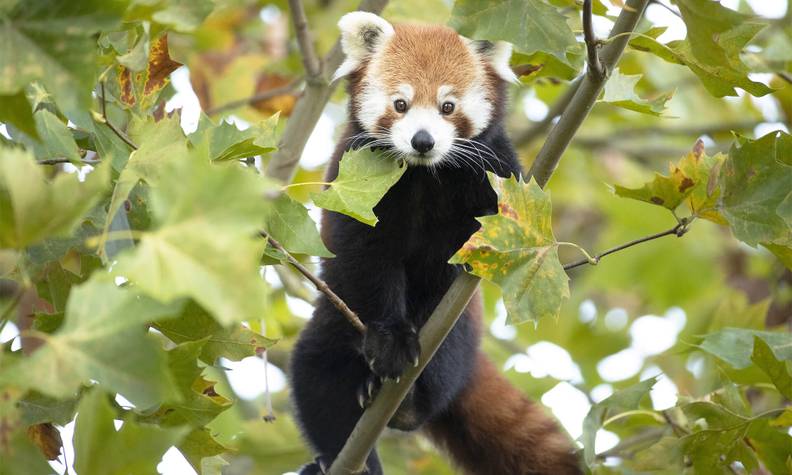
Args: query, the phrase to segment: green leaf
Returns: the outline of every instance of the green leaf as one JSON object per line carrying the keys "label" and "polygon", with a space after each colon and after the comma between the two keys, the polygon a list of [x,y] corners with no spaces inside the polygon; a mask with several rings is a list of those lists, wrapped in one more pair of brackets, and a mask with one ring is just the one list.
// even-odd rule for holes
{"label": "green leaf", "polygon": [[757,140],[750,140],[740,136],[732,147],[720,173],[722,192],[720,207],[721,212],[729,224],[735,237],[752,246],[766,243],[779,249],[773,250],[783,258],[787,249],[792,248],[792,166],[786,163],[792,155],[792,136],[782,132],[772,132]]}
{"label": "green leaf", "polygon": [[[221,475],[220,467],[227,465],[229,464],[217,455],[229,452],[228,448],[218,443],[212,436],[208,429],[194,429],[176,446],[196,471],[202,475],[209,475],[213,473]],[[215,472],[211,471],[212,467],[220,465]]]}
{"label": "green leaf", "polygon": [[761,338],[755,335],[753,350],[751,359],[770,379],[782,395],[787,399],[792,399],[792,373],[790,369],[788,361],[779,361],[776,357],[773,351]]}
{"label": "green leaf", "polygon": [[120,257],[113,273],[127,278],[136,284],[140,290],[164,303],[188,296],[204,307],[224,326],[244,320],[257,320],[265,317],[268,288],[259,274],[259,260],[265,245],[264,240],[257,236],[268,204],[264,199],[270,184],[252,171],[234,164],[214,165],[200,157],[188,156],[172,157],[172,163],[163,166],[150,194],[150,209],[155,226],[153,230],[143,234],[137,247]]}
{"label": "green leaf", "polygon": [[760,419],[752,422],[750,426],[747,434],[752,446],[767,469],[774,475],[788,475],[788,470],[787,461],[792,453],[792,436],[785,432],[772,427],[769,421],[765,419]]}
{"label": "green leaf", "polygon": [[397,182],[407,169],[405,164],[387,157],[383,154],[366,148],[346,153],[340,162],[338,177],[330,184],[328,188],[320,193],[312,193],[311,197],[316,205],[322,208],[348,215],[362,222],[374,226],[378,220],[373,210],[374,206],[379,202],[388,190]]}
{"label": "green leaf", "polygon": [[45,344],[34,353],[0,372],[0,383],[13,384],[18,387],[34,389],[54,398],[70,398],[82,384],[88,384],[92,379],[108,390],[120,393],[136,405],[145,408],[175,397],[172,379],[166,368],[165,356],[160,347],[147,333],[143,324],[148,321],[167,317],[178,313],[180,305],[163,305],[131,289],[122,289],[110,282],[93,279],[73,289],[67,307],[65,320],[59,331],[45,339]]}
{"label": "green leaf", "polygon": [[662,115],[666,108],[665,103],[673,97],[673,92],[665,93],[660,95],[651,101],[640,98],[635,92],[635,86],[641,78],[641,74],[635,75],[623,75],[617,67],[611,73],[608,80],[605,84],[603,96],[601,101],[630,110],[641,113],[657,116]]}
{"label": "green leaf", "polygon": [[762,96],[772,92],[772,89],[761,83],[750,80],[748,76],[749,70],[741,61],[740,54],[745,45],[767,25],[747,20],[745,16],[723,7],[717,2],[693,0],[680,0],[678,3],[687,27],[687,38],[683,40],[673,41],[665,45],[654,39],[664,32],[665,28],[654,28],[631,40],[629,44],[635,49],[650,52],[669,62],[687,66],[701,81],[710,94],[719,97],[737,95],[735,87],[741,88],[755,96]]}
{"label": "green leaf", "polygon": [[234,361],[238,361],[246,357],[256,355],[258,350],[268,348],[274,344],[275,340],[269,339],[239,324],[225,328],[220,325],[204,310],[198,305],[190,300],[179,317],[155,322],[154,326],[170,339],[177,343],[201,340],[205,340],[200,356],[201,360],[210,365],[214,364],[221,357]]}
{"label": "green leaf", "polygon": [[193,30],[202,23],[205,18],[211,13],[214,8],[214,2],[211,0],[170,0],[163,3],[164,8],[154,13],[152,17],[155,21],[165,25],[171,26],[175,30],[181,32],[188,32]]}
{"label": "green leaf", "polygon": [[63,426],[72,420],[77,404],[77,398],[61,399],[55,399],[44,395],[34,391],[31,391],[17,402],[17,406],[22,414],[22,421],[27,426],[44,423],[51,423]]}
{"label": "green leaf", "polygon": [[482,226],[448,262],[455,263],[468,263],[472,273],[498,285],[502,289],[509,322],[517,323],[531,320],[536,321],[544,317],[557,317],[563,301],[569,297],[568,278],[558,258],[557,250],[558,246],[552,231],[551,222],[552,212],[550,198],[533,180],[527,184],[519,181],[515,177],[504,179],[489,173],[490,183],[497,194],[499,211],[497,215],[478,218]]}
{"label": "green leaf", "polygon": [[642,472],[668,470],[669,469],[675,470],[681,474],[684,461],[680,439],[675,437],[665,436],[658,441],[646,449],[640,451],[635,454],[634,461],[629,467]]}
{"label": "green leaf", "polygon": [[583,422],[583,431],[582,440],[584,447],[584,457],[587,464],[590,465],[594,462],[595,456],[595,445],[596,433],[602,426],[606,419],[620,413],[637,408],[640,402],[649,392],[656,382],[658,378],[654,377],[640,382],[625,389],[614,392],[611,396],[592,406],[589,411]]}
{"label": "green leaf", "polygon": [[464,36],[475,39],[495,41],[505,41],[513,44],[516,51],[529,55],[538,51],[550,53],[564,63],[568,63],[566,55],[567,51],[576,47],[577,41],[566,21],[566,17],[555,8],[546,4],[541,0],[460,0],[455,2],[449,25]]}
{"label": "green leaf", "polygon": [[748,368],[752,363],[752,355],[754,351],[754,340],[757,336],[767,344],[776,359],[788,361],[792,359],[792,334],[784,332],[772,332],[734,328],[726,328],[718,332],[706,335],[701,343],[699,343],[698,348],[719,358],[737,369]]}
{"label": "green leaf", "polygon": [[698,401],[682,406],[685,415],[692,423],[699,420],[705,421],[702,429],[685,436],[682,440],[685,453],[690,459],[697,473],[708,474],[721,474],[728,465],[735,461],[739,461],[747,468],[749,473],[758,465],[754,452],[743,442],[750,425],[751,419],[736,414],[717,404],[706,401]]}
{"label": "green leaf", "polygon": [[80,158],[78,147],[70,130],[60,119],[46,109],[38,110],[34,115],[34,118],[39,135],[41,138],[41,146],[36,148],[36,155],[40,158],[44,159],[49,158],[68,158],[72,163],[79,164]]}
{"label": "green leaf", "polygon": [[205,114],[201,114],[197,130],[189,136],[190,143],[205,155],[209,156],[211,160],[222,161],[242,159],[259,155],[265,155],[277,149],[277,143],[275,133],[279,118],[277,113],[265,121],[241,131],[234,125],[225,121],[217,125]]}
{"label": "green leaf", "polygon": [[61,107],[67,114],[90,109],[91,91],[94,85],[97,50],[94,34],[100,31],[113,29],[120,25],[127,3],[123,0],[87,0],[76,2],[64,2],[56,0],[28,0],[18,3],[8,11],[5,18],[0,18],[0,74],[0,94],[14,94],[33,81],[40,80],[49,92],[53,94]]}
{"label": "green leaf", "polygon": [[18,91],[17,93],[0,95],[0,123],[9,123],[34,139],[39,138],[33,118],[32,108],[23,91]]}
{"label": "green leaf", "polygon": [[170,447],[178,443],[188,432],[187,428],[166,429],[138,423],[131,417],[125,417],[121,429],[116,431],[113,422],[117,417],[110,405],[107,394],[97,389],[92,389],[83,398],[79,406],[75,427],[74,443],[75,453],[74,467],[82,475],[126,475],[132,473],[156,473],[156,467],[165,451]]}
{"label": "green leaf", "polygon": [[307,208],[293,200],[285,194],[281,194],[276,198],[265,219],[264,229],[287,250],[292,253],[310,255],[322,257],[335,257],[332,253],[326,248],[320,236],[315,223],[308,214]]}
{"label": "green leaf", "polygon": [[8,387],[0,387],[0,435],[0,462],[0,475],[50,475],[52,471],[41,451],[30,441],[26,430],[27,426],[22,419],[22,413],[16,405],[21,396],[21,392],[16,388]]}
{"label": "green leaf", "polygon": [[155,412],[142,418],[146,422],[155,422],[159,425],[172,427],[176,426],[189,425],[195,428],[200,428],[209,423],[222,412],[230,407],[231,402],[214,391],[214,383],[207,381],[200,377],[202,370],[198,365],[198,358],[207,340],[185,342],[168,351],[168,365],[181,398],[178,402],[164,404]]}
{"label": "green leaf", "polygon": [[67,235],[94,206],[106,188],[109,178],[109,166],[104,164],[97,167],[83,183],[79,181],[77,174],[60,174],[50,182],[46,179],[41,166],[35,163],[30,154],[17,149],[0,148],[0,247],[10,247],[21,248],[39,242],[48,237]]}

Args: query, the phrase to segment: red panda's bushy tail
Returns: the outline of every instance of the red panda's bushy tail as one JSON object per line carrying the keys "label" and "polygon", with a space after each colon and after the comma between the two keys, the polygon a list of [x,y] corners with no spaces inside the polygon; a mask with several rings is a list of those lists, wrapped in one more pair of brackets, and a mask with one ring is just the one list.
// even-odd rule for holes
{"label": "red panda's bushy tail", "polygon": [[548,416],[541,406],[528,400],[501,375],[498,370],[483,354],[479,353],[471,382],[446,413],[428,425],[427,434],[439,446],[449,452],[460,469],[467,475],[573,475],[582,474],[577,456],[567,435],[554,419]]}

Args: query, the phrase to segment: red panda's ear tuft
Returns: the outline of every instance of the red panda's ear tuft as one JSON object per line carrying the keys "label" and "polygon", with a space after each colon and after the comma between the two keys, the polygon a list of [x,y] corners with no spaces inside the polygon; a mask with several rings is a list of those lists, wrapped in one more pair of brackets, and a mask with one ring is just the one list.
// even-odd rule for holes
{"label": "red panda's ear tuft", "polygon": [[346,57],[344,61],[333,76],[333,80],[346,76],[357,69],[365,59],[379,50],[395,32],[391,24],[379,16],[372,13],[356,11],[345,15],[340,19],[338,25],[341,31],[341,42],[343,51]]}
{"label": "red panda's ear tuft", "polygon": [[467,40],[469,46],[475,54],[491,65],[498,76],[505,81],[513,83],[519,83],[519,79],[511,68],[510,63],[512,52],[512,44],[502,41],[493,42],[485,40]]}

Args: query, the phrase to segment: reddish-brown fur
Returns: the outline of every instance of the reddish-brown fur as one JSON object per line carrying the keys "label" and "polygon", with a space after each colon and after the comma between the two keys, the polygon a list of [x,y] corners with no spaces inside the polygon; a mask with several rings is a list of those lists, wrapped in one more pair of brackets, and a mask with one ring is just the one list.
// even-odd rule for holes
{"label": "reddish-brown fur", "polygon": [[432,440],[450,453],[461,470],[468,475],[581,475],[578,459],[567,436],[541,406],[528,400],[503,377],[495,366],[480,352],[470,384],[458,398],[447,413],[429,424],[427,432]]}

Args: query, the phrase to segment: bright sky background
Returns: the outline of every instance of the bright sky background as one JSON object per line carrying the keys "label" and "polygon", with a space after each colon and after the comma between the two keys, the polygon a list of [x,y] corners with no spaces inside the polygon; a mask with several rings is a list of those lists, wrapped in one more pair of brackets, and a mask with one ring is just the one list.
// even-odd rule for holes
{"label": "bright sky background", "polygon": [[[582,422],[590,407],[588,397],[573,385],[582,382],[579,369],[566,350],[550,342],[539,342],[528,347],[525,353],[512,356],[505,366],[537,377],[552,376],[563,381],[542,396],[542,403],[549,407],[574,439],[582,434]],[[662,315],[644,315],[634,320],[629,329],[631,344],[628,348],[605,358],[596,366],[603,380],[613,383],[632,377],[642,369],[646,357],[660,353],[673,346],[686,321],[685,310],[675,307],[669,309]],[[342,105],[330,104],[323,113],[306,146],[300,163],[309,169],[324,165],[332,153],[335,128],[345,119],[345,109]],[[264,393],[264,362],[255,356],[236,362],[225,362],[230,383],[237,394],[246,400],[255,398]],[[181,107],[182,126],[185,132],[193,132],[197,126],[200,106],[189,82],[189,72],[185,66],[172,73],[172,81],[177,93],[167,104],[167,111]],[[579,318],[585,323],[602,317],[608,329],[620,330],[629,322],[628,316],[622,308],[600,309],[588,299],[580,305]],[[649,6],[646,15],[655,24],[669,28],[659,39],[664,42],[684,38],[686,30],[683,21],[664,8],[654,4]],[[170,448],[157,468],[162,475],[192,475],[196,473],[176,448]],[[663,409],[675,405],[677,389],[671,381],[662,377],[650,393],[655,409]],[[776,18],[784,15],[787,2],[780,0],[747,0],[752,8],[762,16]],[[760,136],[763,129],[778,129],[779,114],[771,98],[753,98],[769,121],[756,131]],[[527,118],[540,121],[547,113],[547,106],[530,93],[523,103]],[[505,310],[501,304],[498,317],[491,327],[492,334],[500,338],[513,339],[516,331],[505,324]],[[74,422],[66,425],[61,431],[70,473],[76,473],[71,465],[74,459],[72,442]],[[287,385],[285,375],[271,364],[268,368],[269,384],[271,392],[283,391]],[[596,452],[607,450],[618,443],[618,436],[602,429],[597,435]],[[288,298],[288,305],[294,314],[308,319],[312,311],[311,306],[299,300]],[[594,16],[596,33],[601,37],[606,37],[613,23],[604,18]],[[611,394],[613,389],[610,384],[602,384],[592,389],[592,398],[598,402]],[[18,337],[18,329],[10,322],[0,334],[0,344]],[[267,23],[279,14],[276,8],[267,6],[260,18]],[[659,368],[653,366],[642,370],[641,380],[661,373]],[[688,369],[695,373],[702,363],[694,357],[688,363]],[[58,462],[50,462],[57,474],[64,474],[63,465]],[[721,0],[728,8],[736,8],[740,0]],[[270,272],[266,277],[271,284],[280,285]],[[236,118],[235,122],[241,129],[248,125]],[[608,14],[617,15],[619,8],[611,8]],[[132,405],[121,398],[119,404]],[[0,133],[6,135],[4,126],[0,126]],[[768,79],[759,75],[756,80]],[[11,346],[18,346],[18,338]]]}

